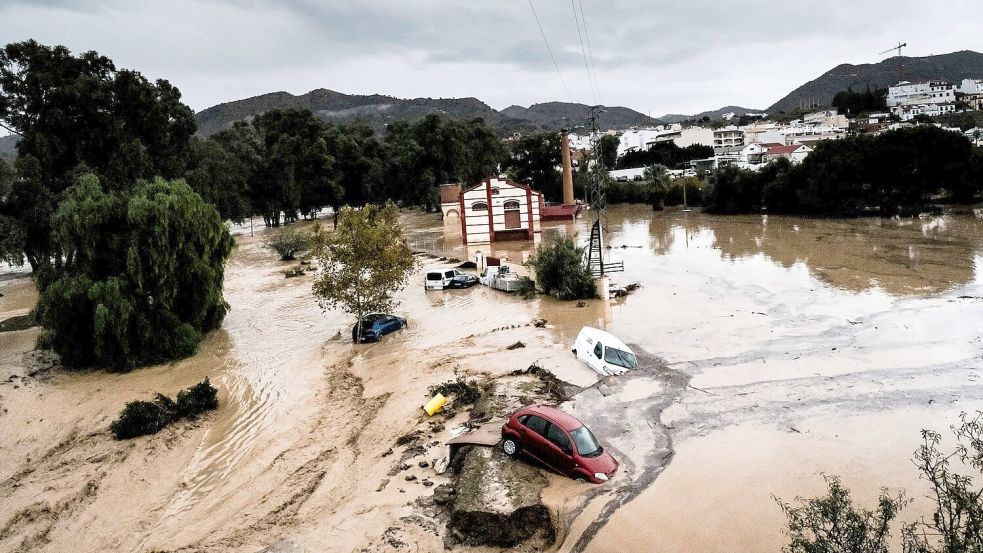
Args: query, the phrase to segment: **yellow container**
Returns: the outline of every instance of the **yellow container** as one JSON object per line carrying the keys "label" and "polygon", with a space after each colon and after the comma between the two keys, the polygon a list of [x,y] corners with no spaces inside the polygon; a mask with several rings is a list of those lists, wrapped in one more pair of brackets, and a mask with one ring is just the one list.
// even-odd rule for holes
{"label": "yellow container", "polygon": [[424,411],[430,416],[441,410],[447,400],[442,394],[438,393],[423,407]]}

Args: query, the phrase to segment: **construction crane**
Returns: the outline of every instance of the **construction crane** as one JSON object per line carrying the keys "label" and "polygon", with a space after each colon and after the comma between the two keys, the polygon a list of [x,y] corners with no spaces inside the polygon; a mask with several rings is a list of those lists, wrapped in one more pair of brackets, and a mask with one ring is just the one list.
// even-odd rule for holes
{"label": "construction crane", "polygon": [[899,83],[903,81],[903,69],[901,53],[901,48],[907,47],[907,43],[900,43],[896,46],[888,49],[878,54],[883,55],[893,51],[897,51],[898,69],[898,81]]}

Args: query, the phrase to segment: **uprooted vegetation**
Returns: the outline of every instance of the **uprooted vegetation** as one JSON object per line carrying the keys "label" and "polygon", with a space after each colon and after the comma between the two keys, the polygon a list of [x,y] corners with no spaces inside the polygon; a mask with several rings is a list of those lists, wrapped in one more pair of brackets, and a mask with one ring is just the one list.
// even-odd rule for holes
{"label": "uprooted vegetation", "polygon": [[164,395],[158,393],[153,401],[132,401],[127,403],[115,421],[109,426],[116,440],[129,439],[144,435],[156,434],[169,424],[183,418],[194,420],[203,412],[218,408],[217,391],[207,379],[178,393],[176,402]]}
{"label": "uprooted vegetation", "polygon": [[431,397],[439,393],[444,396],[449,398],[453,397],[455,402],[463,405],[476,403],[482,394],[481,388],[475,380],[468,381],[463,376],[459,376],[454,380],[450,380],[441,384],[433,385],[428,388],[428,393]]}

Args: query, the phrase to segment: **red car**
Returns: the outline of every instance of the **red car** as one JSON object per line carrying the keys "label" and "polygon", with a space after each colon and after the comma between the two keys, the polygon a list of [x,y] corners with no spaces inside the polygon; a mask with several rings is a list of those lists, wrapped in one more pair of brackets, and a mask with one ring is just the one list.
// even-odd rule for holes
{"label": "red car", "polygon": [[522,408],[515,412],[502,428],[502,450],[511,457],[523,453],[544,464],[552,470],[575,479],[599,483],[606,481],[613,476],[619,464],[602,448],[588,428],[576,418],[550,406],[535,405]]}

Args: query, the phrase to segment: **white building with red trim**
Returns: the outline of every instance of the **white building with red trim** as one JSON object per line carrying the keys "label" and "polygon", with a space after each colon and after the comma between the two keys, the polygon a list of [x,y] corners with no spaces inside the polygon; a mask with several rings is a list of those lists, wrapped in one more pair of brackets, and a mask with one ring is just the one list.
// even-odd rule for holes
{"label": "white building with red trim", "polygon": [[456,214],[460,216],[463,244],[478,244],[514,240],[533,240],[536,233],[540,233],[540,215],[543,204],[542,194],[525,185],[496,177],[491,177],[476,185],[460,192],[456,204],[450,201],[449,194],[445,193],[441,207],[446,218]]}

